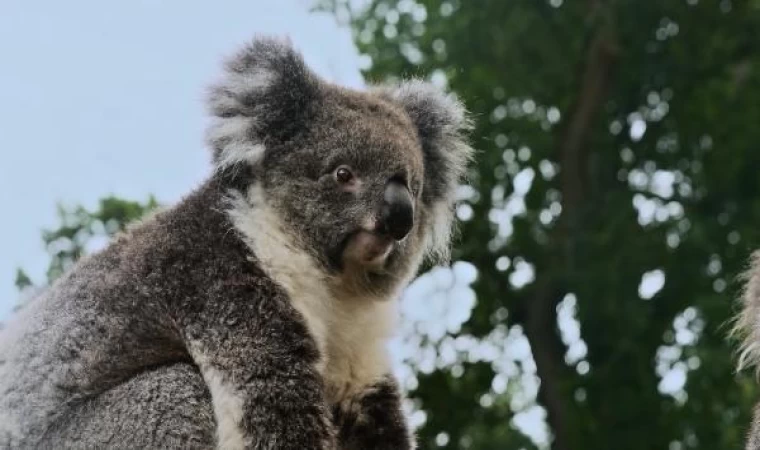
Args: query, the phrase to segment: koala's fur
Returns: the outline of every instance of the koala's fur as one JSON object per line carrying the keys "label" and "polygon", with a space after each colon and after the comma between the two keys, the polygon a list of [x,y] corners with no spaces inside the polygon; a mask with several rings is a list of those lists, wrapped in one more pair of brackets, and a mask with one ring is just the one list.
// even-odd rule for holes
{"label": "koala's fur", "polygon": [[[215,120],[208,132],[215,168],[209,179],[173,207],[159,213],[115,239],[106,249],[82,260],[38,298],[28,304],[0,336],[0,448],[133,448],[404,449],[414,445],[401,411],[401,400],[383,348],[393,328],[394,299],[415,273],[425,254],[446,255],[456,188],[472,152],[465,139],[470,123],[460,102],[419,80],[357,92],[326,83],[309,70],[288,42],[259,37],[227,62],[224,76],[210,91],[209,107]],[[413,226],[405,239],[394,243],[381,270],[368,271],[349,258],[355,230],[375,224],[384,181],[393,176],[406,180],[414,208]],[[350,164],[362,183],[353,191],[337,190],[332,170],[339,164]]]}
{"label": "koala's fur", "polygon": [[[742,298],[742,309],[736,320],[735,326],[732,330],[732,334],[737,335],[743,339],[738,364],[739,371],[751,365],[756,367],[756,374],[760,374],[760,250],[753,253],[750,262],[750,268],[743,274],[744,288]],[[760,401],[755,408],[752,424],[747,437],[746,450],[760,450]]]}

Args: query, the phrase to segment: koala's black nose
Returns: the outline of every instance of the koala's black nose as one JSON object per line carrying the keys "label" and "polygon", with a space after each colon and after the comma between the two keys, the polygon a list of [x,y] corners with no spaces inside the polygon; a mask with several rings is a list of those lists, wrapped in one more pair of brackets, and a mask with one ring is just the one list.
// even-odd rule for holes
{"label": "koala's black nose", "polygon": [[410,191],[401,181],[392,180],[385,186],[384,199],[379,222],[379,231],[389,235],[396,240],[401,240],[407,236],[413,225],[414,208]]}

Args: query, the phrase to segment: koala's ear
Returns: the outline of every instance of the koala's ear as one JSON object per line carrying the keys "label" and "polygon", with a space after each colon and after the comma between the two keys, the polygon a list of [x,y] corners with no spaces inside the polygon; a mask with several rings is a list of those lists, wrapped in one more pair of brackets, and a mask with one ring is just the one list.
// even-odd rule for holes
{"label": "koala's ear", "polygon": [[305,64],[301,55],[294,50],[289,40],[269,37],[258,37],[226,61],[222,78],[210,88],[207,102],[213,121],[207,132],[207,141],[212,149],[217,167],[224,167],[243,162],[254,164],[263,157],[265,141],[272,139],[286,139],[297,131],[308,119],[310,108],[320,93],[320,80]]}
{"label": "koala's ear", "polygon": [[473,152],[467,141],[468,134],[472,127],[472,123],[468,116],[464,106],[454,94],[444,92],[433,84],[417,80],[403,82],[397,86],[379,87],[375,90],[385,97],[402,106],[416,127],[424,154],[425,168],[425,197],[427,201],[432,202],[439,200],[451,201],[455,190],[469,163]]}
{"label": "koala's ear", "polygon": [[439,254],[445,253],[448,246],[457,187],[464,175],[474,152],[468,141],[470,131],[473,125],[462,102],[452,93],[446,93],[433,84],[414,79],[394,86],[376,87],[375,91],[404,109],[416,127],[424,155],[425,175],[423,199],[434,215],[431,250]]}

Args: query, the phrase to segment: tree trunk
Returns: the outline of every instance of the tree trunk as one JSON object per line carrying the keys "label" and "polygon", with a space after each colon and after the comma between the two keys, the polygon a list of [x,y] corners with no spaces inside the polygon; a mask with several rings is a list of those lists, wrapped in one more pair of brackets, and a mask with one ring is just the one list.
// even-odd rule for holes
{"label": "tree trunk", "polygon": [[[572,448],[568,425],[567,393],[562,392],[563,373],[569,370],[563,362],[564,347],[559,338],[556,325],[556,305],[565,292],[563,284],[553,273],[562,273],[573,266],[578,223],[582,216],[582,204],[586,198],[588,167],[588,140],[597,113],[606,97],[617,55],[617,50],[610,24],[601,24],[589,46],[584,62],[577,99],[567,114],[567,121],[557,136],[557,146],[555,151],[560,167],[559,187],[562,197],[562,214],[549,239],[549,260],[546,273],[540,278],[536,287],[536,295],[526,307],[525,332],[530,342],[540,381],[539,400],[547,410],[549,424],[554,434],[553,450],[567,450]],[[593,2],[591,14],[596,15],[599,5]]]}

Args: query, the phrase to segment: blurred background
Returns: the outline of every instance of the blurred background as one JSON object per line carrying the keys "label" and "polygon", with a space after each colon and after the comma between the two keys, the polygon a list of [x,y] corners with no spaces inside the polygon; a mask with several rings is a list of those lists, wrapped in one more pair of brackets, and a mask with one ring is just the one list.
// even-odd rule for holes
{"label": "blurred background", "polygon": [[479,152],[467,185],[460,188],[459,229],[452,267],[427,267],[401,298],[402,330],[391,345],[397,375],[409,397],[405,407],[423,449],[741,449],[753,404],[760,394],[751,373],[735,373],[735,343],[727,338],[750,252],[760,247],[760,8],[759,0],[443,0],[313,0],[200,2],[190,1],[68,2],[5,0],[0,6],[0,204],[0,321],[8,319],[37,289],[43,289],[82,255],[102,247],[110,235],[153,208],[175,202],[208,174],[209,155],[203,147],[204,89],[218,72],[220,60],[256,33],[288,34],[320,76],[353,87],[401,77],[423,77],[460,95],[477,121],[472,143]]}

